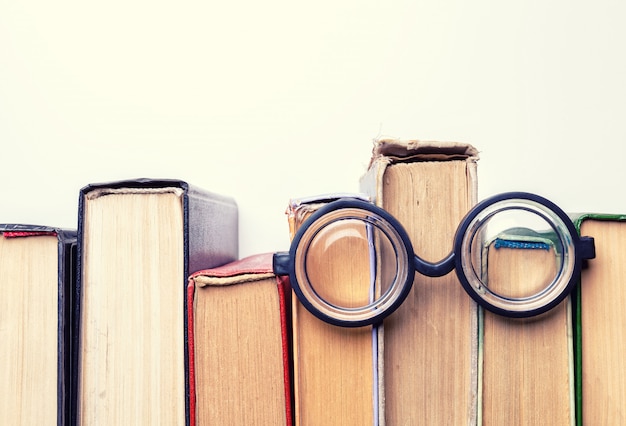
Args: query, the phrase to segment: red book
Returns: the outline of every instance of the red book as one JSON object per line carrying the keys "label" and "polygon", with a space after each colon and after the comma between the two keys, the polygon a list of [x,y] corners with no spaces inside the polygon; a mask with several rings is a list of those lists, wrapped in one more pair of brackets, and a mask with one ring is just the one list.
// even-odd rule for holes
{"label": "red book", "polygon": [[187,304],[190,404],[190,425],[228,424],[249,425],[292,425],[291,396],[290,328],[288,323],[291,291],[287,277],[274,275],[272,267],[272,253],[251,256],[220,267],[198,271],[191,275],[188,283]]}

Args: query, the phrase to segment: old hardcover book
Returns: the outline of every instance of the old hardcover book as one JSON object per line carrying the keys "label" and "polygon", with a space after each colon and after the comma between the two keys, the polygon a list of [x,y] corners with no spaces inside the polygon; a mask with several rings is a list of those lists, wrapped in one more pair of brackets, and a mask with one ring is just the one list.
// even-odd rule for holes
{"label": "old hardcover book", "polygon": [[[388,424],[475,424],[477,412],[477,306],[464,291],[455,274],[432,278],[416,274],[411,292],[400,308],[385,320],[379,332],[378,343],[382,387],[380,398],[381,418]],[[452,252],[455,232],[460,221],[476,202],[477,194],[476,164],[478,155],[477,150],[469,144],[448,142],[408,141],[389,139],[376,140],[368,170],[361,180],[361,190],[369,194],[375,203],[397,218],[407,231],[416,254],[426,261],[438,262]]]}
{"label": "old hardcover book", "polygon": [[[573,371],[573,349],[571,300],[568,298],[549,311],[532,318],[507,318],[482,309],[480,357],[481,363],[479,406],[479,424],[490,425],[510,424],[515,425],[555,424],[564,425],[574,425],[575,417]],[[522,298],[536,294],[548,286],[556,276],[559,264],[558,256],[559,246],[548,232],[539,233],[526,229],[515,229],[513,233],[500,233],[493,241],[485,241],[483,259],[483,280],[490,290],[502,295],[514,298]]]}
{"label": "old hardcover book", "polygon": [[581,235],[590,235],[595,239],[596,258],[588,261],[588,267],[583,269],[576,299],[576,370],[577,392],[577,415],[578,424],[621,424],[626,422],[626,369],[624,365],[624,354],[626,350],[626,310],[624,306],[626,302],[626,215],[616,214],[588,214],[577,215],[575,223]]}
{"label": "old hardcover book", "polygon": [[[339,425],[343,424],[366,425],[376,424],[378,417],[378,378],[376,341],[377,337],[376,328],[372,326],[345,328],[327,323],[319,319],[307,310],[294,295],[293,300],[294,405],[295,425]],[[369,297],[369,288],[361,285],[369,276],[368,246],[359,229],[350,230],[344,228],[340,237],[353,233],[355,238],[327,238],[309,251],[309,270],[315,272],[316,291],[322,294],[330,294],[345,307],[353,303],[360,304]],[[309,216],[323,205],[346,195],[337,194],[325,196],[291,200],[288,210],[288,218],[292,237]],[[332,261],[328,264],[316,264],[319,260],[327,256],[321,250],[330,250]]]}
{"label": "old hardcover book", "polygon": [[17,224],[0,224],[0,361],[0,409],[3,424],[45,424],[68,425],[70,418],[70,359],[71,297],[74,285],[76,231],[48,227]]}
{"label": "old hardcover book", "polygon": [[237,206],[231,198],[205,191],[178,180],[138,179],[89,185],[81,189],[79,199],[77,296],[75,305],[76,321],[76,404],[77,423],[86,424],[184,424],[189,422],[187,330],[186,323],[186,286],[190,272],[220,265],[235,260],[238,255],[238,229]]}
{"label": "old hardcover book", "polygon": [[220,267],[195,272],[190,277],[188,287],[188,312],[190,371],[191,425],[292,425],[291,392],[291,363],[289,315],[291,293],[288,276],[275,276],[272,270],[272,253],[251,256]]}

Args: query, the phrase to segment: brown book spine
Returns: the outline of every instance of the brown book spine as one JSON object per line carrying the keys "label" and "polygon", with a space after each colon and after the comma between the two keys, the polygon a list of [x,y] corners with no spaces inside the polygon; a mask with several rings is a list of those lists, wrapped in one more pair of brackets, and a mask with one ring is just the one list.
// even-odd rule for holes
{"label": "brown book spine", "polygon": [[[477,374],[477,306],[463,290],[454,273],[438,278],[423,277],[418,273],[415,277],[411,292],[400,308],[385,320],[380,330],[378,342],[380,381],[380,424],[476,424]],[[426,261],[436,262],[445,258],[452,250],[456,228],[463,217],[477,201],[476,162],[479,156],[475,148],[465,143],[385,139],[376,140],[368,171],[361,179],[361,190],[370,195],[375,203],[395,217],[407,231],[416,254]]]}
{"label": "brown book spine", "polygon": [[576,340],[577,425],[626,424],[626,368],[624,368],[624,354],[626,350],[626,311],[624,307],[626,300],[626,214],[586,213],[577,215],[575,223],[582,235],[592,235],[595,241],[596,257],[588,262],[588,267],[582,270],[580,282],[575,299]]}
{"label": "brown book spine", "polygon": [[[481,309],[481,365],[479,407],[480,424],[488,425],[511,424],[573,424],[575,419],[574,408],[572,318],[570,298],[543,314],[529,318],[509,318]],[[517,298],[537,293],[548,285],[556,275],[555,246],[547,239],[526,239],[523,244],[504,236],[486,246],[484,256],[486,260],[484,279],[491,291]]]}
{"label": "brown book spine", "polygon": [[[294,295],[292,299],[294,370],[294,419],[296,425],[347,424],[377,424],[377,381],[375,341],[376,337],[376,327],[368,326],[352,328],[341,327],[324,322],[309,312]],[[361,244],[334,241],[331,245],[335,249],[332,263],[335,268],[311,267],[320,289],[348,298],[362,299],[364,290],[359,284],[363,282],[364,275],[369,273],[366,256],[367,248]],[[288,209],[291,238],[312,213],[324,205],[346,195],[313,197],[306,200],[293,200]],[[365,298],[369,292],[365,288]]]}
{"label": "brown book spine", "polygon": [[[278,296],[279,308],[283,374],[282,382],[285,404],[284,410],[285,420],[285,425],[291,426],[293,421],[291,372],[292,368],[291,341],[290,304],[291,290],[288,276],[274,276],[272,269],[272,253],[265,253],[251,256],[216,268],[194,272],[189,279],[187,287],[187,314],[189,366],[188,373],[190,410],[189,414],[190,426],[199,424],[197,416],[198,408],[196,370],[196,357],[194,309],[194,300],[198,291],[195,277],[200,276],[210,277],[218,285],[246,285],[242,283],[263,279],[273,279],[276,283],[276,289]],[[234,408],[241,410],[247,410],[246,402],[242,401]],[[268,384],[268,392],[273,388],[273,384]],[[254,363],[255,359],[245,361]],[[221,344],[217,340],[214,344]],[[257,320],[263,321],[264,317]],[[258,368],[264,368],[261,364]]]}

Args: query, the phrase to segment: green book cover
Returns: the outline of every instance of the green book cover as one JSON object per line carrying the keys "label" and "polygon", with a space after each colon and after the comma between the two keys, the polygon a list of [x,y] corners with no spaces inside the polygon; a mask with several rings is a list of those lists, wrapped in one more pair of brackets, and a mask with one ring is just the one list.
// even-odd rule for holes
{"label": "green book cover", "polygon": [[[576,422],[577,426],[583,425],[583,347],[582,314],[584,307],[584,301],[582,295],[582,285],[584,285],[582,278],[584,271],[585,265],[583,265],[583,271],[574,290],[573,295],[574,310],[573,311],[574,321],[575,373],[576,401]],[[589,220],[600,221],[607,221],[626,222],[626,214],[581,213],[570,215],[577,231],[581,236],[581,228],[584,222]],[[597,254],[602,257],[602,252]],[[591,238],[595,235],[589,235]],[[593,262],[593,259],[588,262]]]}

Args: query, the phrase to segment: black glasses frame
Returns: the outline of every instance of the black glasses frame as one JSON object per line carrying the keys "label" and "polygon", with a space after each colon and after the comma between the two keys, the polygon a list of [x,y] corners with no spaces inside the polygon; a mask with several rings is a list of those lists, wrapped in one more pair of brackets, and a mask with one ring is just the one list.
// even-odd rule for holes
{"label": "black glasses frame", "polygon": [[[416,272],[429,277],[443,276],[455,270],[461,284],[470,297],[485,309],[503,316],[518,318],[530,317],[544,313],[558,305],[571,291],[579,276],[583,260],[595,258],[595,245],[592,237],[579,237],[570,218],[554,203],[538,195],[524,192],[508,192],[485,199],[470,210],[457,227],[451,252],[441,261],[433,263],[424,260],[415,253],[409,236],[399,221],[388,212],[372,203],[357,198],[344,198],[328,203],[313,213],[296,232],[288,252],[274,253],[274,272],[278,275],[289,275],[292,288],[303,306],[319,319],[334,325],[346,327],[356,327],[378,324],[400,307],[411,290]],[[492,292],[485,286],[468,261],[472,232],[486,219],[481,216],[496,206],[491,216],[508,208],[526,210],[536,213],[553,226],[562,246],[571,248],[569,269],[564,276],[559,275],[547,288],[558,285],[552,292],[543,291],[533,296],[522,298],[511,298],[500,296]],[[302,258],[302,250],[306,250],[309,243],[332,214],[340,219],[359,219],[383,232],[387,238],[395,242],[396,259],[404,259],[398,266],[399,281],[378,300],[360,308],[340,308],[326,301],[307,285],[307,279],[302,270],[303,266],[296,260]],[[501,210],[496,209],[502,204]]]}

